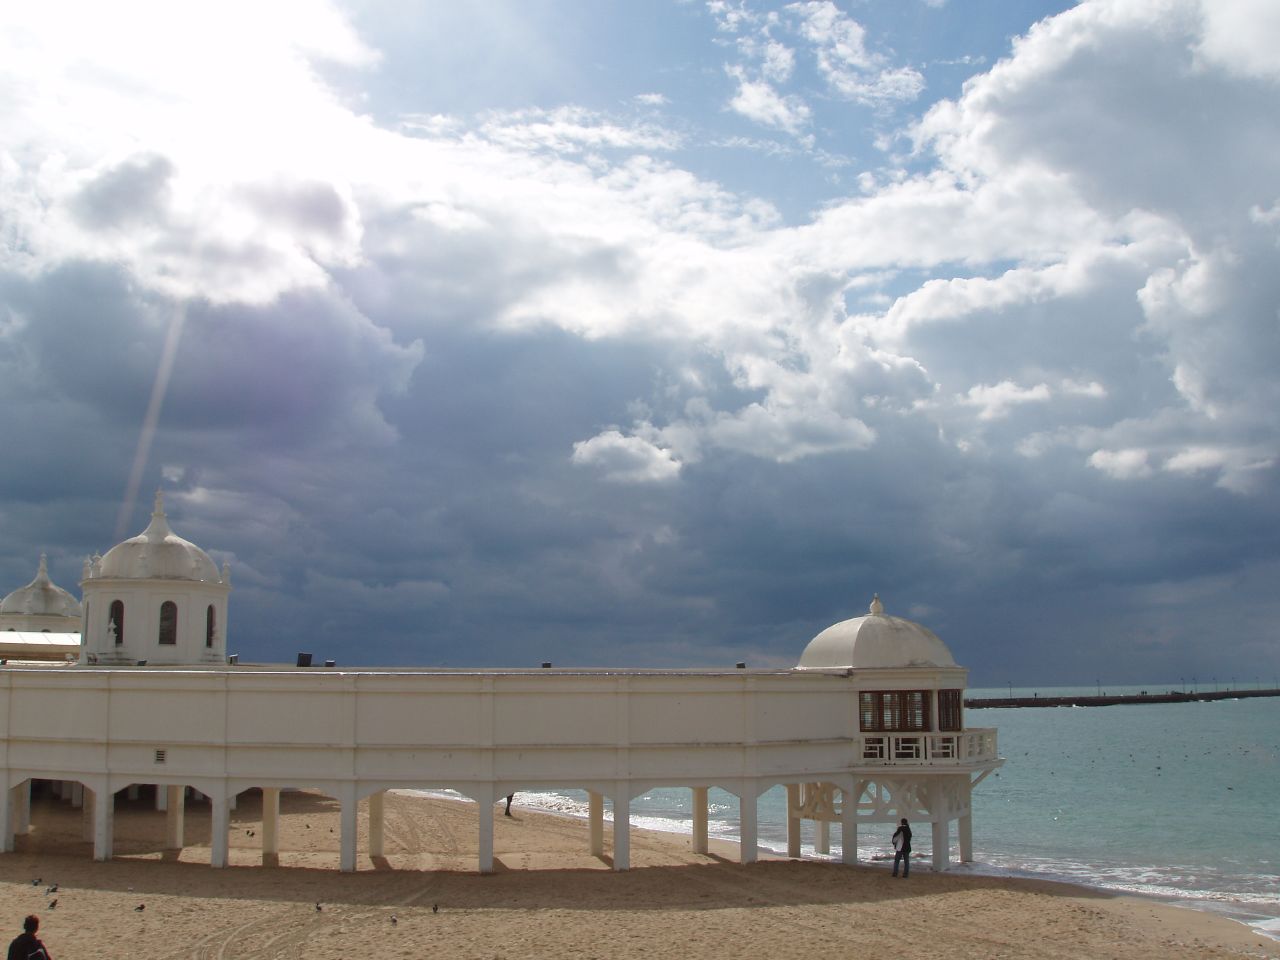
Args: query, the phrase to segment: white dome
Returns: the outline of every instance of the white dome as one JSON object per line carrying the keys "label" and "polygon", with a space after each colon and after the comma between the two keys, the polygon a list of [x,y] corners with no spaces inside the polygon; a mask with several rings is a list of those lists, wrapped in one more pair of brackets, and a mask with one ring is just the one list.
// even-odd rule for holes
{"label": "white dome", "polygon": [[29,616],[54,616],[80,618],[81,606],[72,594],[52,583],[48,576],[46,556],[42,554],[40,558],[38,572],[32,582],[8,595],[0,603],[0,614],[9,614]]}
{"label": "white dome", "polygon": [[220,582],[218,570],[211,558],[199,547],[173,533],[169,527],[164,513],[161,493],[157,492],[152,520],[144,532],[113,547],[94,566],[94,577],[125,579],[171,579]]}
{"label": "white dome", "polygon": [[886,615],[877,594],[871,603],[869,615],[851,619],[830,626],[816,636],[806,647],[797,665],[797,669],[888,669],[908,667],[955,667],[955,662],[945,644],[931,631],[916,622]]}

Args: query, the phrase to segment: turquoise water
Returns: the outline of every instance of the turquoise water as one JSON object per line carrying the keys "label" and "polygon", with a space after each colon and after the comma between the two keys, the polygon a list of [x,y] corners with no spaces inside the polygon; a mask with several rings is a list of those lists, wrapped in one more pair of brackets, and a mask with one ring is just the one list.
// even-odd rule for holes
{"label": "turquoise water", "polygon": [[[1126,892],[1173,898],[1188,905],[1218,910],[1280,936],[1280,697],[1211,702],[1080,708],[966,710],[967,727],[998,727],[1000,752],[1009,762],[974,790],[974,863],[963,870],[1064,879]],[[633,825],[684,833],[691,832],[690,790],[655,790],[632,802]],[[778,787],[761,796],[758,810],[761,845],[786,850],[785,791]],[[712,790],[712,834],[732,840],[737,837],[738,805],[736,797]],[[519,795],[517,803],[585,816],[585,795],[569,792]],[[859,833],[861,859],[885,855],[891,829],[886,823],[880,837],[867,827]],[[1014,688],[1014,695],[1094,693],[1096,689]],[[1159,691],[1178,687],[1158,684],[1139,688],[1102,687],[1104,693]],[[929,857],[929,830],[920,829],[915,846],[922,862]],[[969,691],[969,696],[1005,696],[1007,688]],[[832,855],[839,856],[839,828],[832,825]],[[805,852],[813,853],[812,824],[806,824]]]}

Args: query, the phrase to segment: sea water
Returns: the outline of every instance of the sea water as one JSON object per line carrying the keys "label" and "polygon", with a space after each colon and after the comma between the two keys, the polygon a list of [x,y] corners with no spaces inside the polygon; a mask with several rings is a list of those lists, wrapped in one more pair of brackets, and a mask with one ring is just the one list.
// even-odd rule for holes
{"label": "sea water", "polygon": [[[1000,753],[1008,762],[973,790],[974,865],[954,866],[959,854],[952,829],[952,870],[1059,879],[1130,893],[1156,896],[1227,914],[1280,938],[1280,698],[1254,698],[1203,703],[1141,704],[1102,707],[966,709],[967,727],[998,727]],[[632,801],[632,826],[689,834],[693,828],[690,789],[655,789]],[[758,839],[764,848],[786,852],[786,794],[778,786],[759,797]],[[738,839],[738,800],[714,788],[710,791],[710,835],[731,840]],[[518,794],[516,803],[585,817],[586,795],[575,791]],[[859,859],[874,862],[890,855],[891,824],[860,827]],[[1139,688],[1012,688],[1013,696],[1162,692],[1180,685],[1158,684]],[[917,869],[928,869],[931,839],[927,824],[919,825],[914,844]],[[804,823],[805,855],[814,856],[813,824]],[[1008,696],[1009,688],[969,691],[967,696]],[[831,856],[840,857],[840,830],[831,826]]]}

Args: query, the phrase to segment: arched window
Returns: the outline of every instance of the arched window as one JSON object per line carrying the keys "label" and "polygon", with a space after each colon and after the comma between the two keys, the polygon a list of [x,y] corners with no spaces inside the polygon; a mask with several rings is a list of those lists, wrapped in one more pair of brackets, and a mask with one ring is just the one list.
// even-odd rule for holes
{"label": "arched window", "polygon": [[207,649],[213,647],[216,628],[216,614],[214,605],[210,604],[207,608],[206,621],[206,636],[205,640]]}
{"label": "arched window", "polygon": [[158,642],[162,645],[175,645],[177,630],[177,605],[172,601],[166,601],[161,605],[160,612]]}
{"label": "arched window", "polygon": [[108,630],[114,632],[114,641],[115,645],[122,645],[124,634],[124,605],[122,600],[117,599],[111,602],[109,613],[109,621]]}

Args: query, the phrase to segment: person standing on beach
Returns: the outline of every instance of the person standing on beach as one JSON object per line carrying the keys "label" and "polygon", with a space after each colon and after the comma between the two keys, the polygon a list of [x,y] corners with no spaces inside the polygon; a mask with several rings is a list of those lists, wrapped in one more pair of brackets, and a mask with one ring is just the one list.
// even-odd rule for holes
{"label": "person standing on beach", "polygon": [[508,817],[512,817],[511,810],[511,806],[514,798],[514,794],[508,794],[505,799],[506,807],[505,805],[504,815]]}
{"label": "person standing on beach", "polygon": [[902,876],[905,880],[909,875],[909,867],[912,832],[907,819],[903,818],[900,823],[892,838],[895,853],[892,876],[897,877],[900,862],[903,868]]}
{"label": "person standing on beach", "polygon": [[11,942],[8,952],[8,960],[51,960],[46,948],[36,935],[39,925],[39,918],[34,915],[28,915],[23,922],[24,932],[18,936]]}

